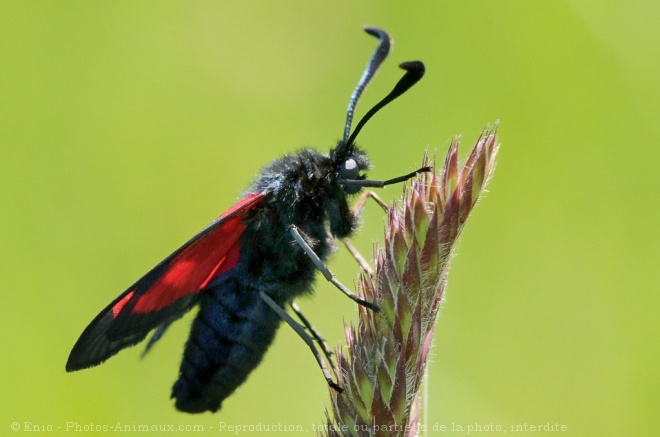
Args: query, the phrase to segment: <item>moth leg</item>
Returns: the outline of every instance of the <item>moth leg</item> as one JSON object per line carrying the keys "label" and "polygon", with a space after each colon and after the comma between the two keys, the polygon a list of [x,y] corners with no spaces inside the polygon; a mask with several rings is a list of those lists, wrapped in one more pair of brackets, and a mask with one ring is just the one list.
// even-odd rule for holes
{"label": "moth leg", "polygon": [[372,268],[366,260],[361,254],[355,246],[346,239],[342,239],[341,241],[346,248],[353,257],[358,263],[363,270],[370,276],[373,276],[374,273]]}
{"label": "moth leg", "polygon": [[327,267],[304,239],[294,224],[290,228],[290,232],[297,243],[305,252],[312,261],[317,269],[321,271],[324,277],[343,293],[355,302],[372,310],[379,311],[380,309],[376,304],[362,299],[357,296],[347,288],[347,287],[337,280]]}
{"label": "moth leg", "polygon": [[[367,190],[360,195],[352,208],[352,212],[356,215],[361,215],[362,211],[367,200],[371,197],[386,213],[388,210],[387,204],[372,190]],[[347,239],[342,239],[341,241],[349,252],[356,260],[362,269],[367,272],[371,276],[373,276],[373,269],[366,260],[355,247]]]}
{"label": "moth leg", "polygon": [[332,378],[332,376],[314,343],[314,339],[305,331],[305,327],[298,323],[290,316],[274,301],[266,294],[262,291],[259,292],[261,299],[286,322],[301,338],[308,346],[311,350],[316,360],[319,365],[328,384],[332,388],[341,393],[343,390]]}
{"label": "moth leg", "polygon": [[290,305],[295,314],[296,314],[303,324],[311,334],[313,338],[317,341],[321,348],[326,358],[329,362],[331,367],[335,369],[335,366],[332,357],[332,352],[329,348],[325,340],[316,329],[302,313],[300,308],[295,302],[291,302]]}
{"label": "moth leg", "polygon": [[352,208],[352,212],[357,215],[361,214],[363,208],[367,200],[371,198],[386,212],[388,212],[388,206],[375,192],[371,190],[367,190],[360,195],[355,203]]}

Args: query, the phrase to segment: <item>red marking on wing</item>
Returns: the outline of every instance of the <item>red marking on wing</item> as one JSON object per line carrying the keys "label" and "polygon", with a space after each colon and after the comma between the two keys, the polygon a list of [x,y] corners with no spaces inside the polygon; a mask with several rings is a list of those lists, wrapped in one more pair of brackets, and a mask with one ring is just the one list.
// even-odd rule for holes
{"label": "red marking on wing", "polygon": [[131,291],[112,307],[112,309],[113,317],[116,318],[124,307],[133,296],[134,292],[135,291]]}
{"label": "red marking on wing", "polygon": [[146,313],[163,309],[175,301],[188,295],[199,291],[216,276],[231,270],[237,263],[240,256],[240,248],[237,243],[245,228],[240,217],[235,217],[228,220],[210,233],[184,249],[171,261],[171,265],[163,275],[151,286],[149,290],[139,297],[131,312]]}
{"label": "red marking on wing", "polygon": [[209,232],[202,231],[202,235],[194,238],[176,252],[170,259],[166,260],[167,266],[165,270],[145,292],[137,296],[131,291],[112,308],[113,316],[116,318],[124,307],[132,298],[136,299],[135,304],[131,309],[131,313],[148,313],[164,309],[176,301],[191,294],[197,293],[206,287],[212,280],[235,267],[238,263],[241,251],[238,242],[246,227],[243,223],[243,218],[240,212],[246,211],[258,203],[265,197],[263,193],[258,193],[247,196],[217,219],[220,223],[211,224]]}

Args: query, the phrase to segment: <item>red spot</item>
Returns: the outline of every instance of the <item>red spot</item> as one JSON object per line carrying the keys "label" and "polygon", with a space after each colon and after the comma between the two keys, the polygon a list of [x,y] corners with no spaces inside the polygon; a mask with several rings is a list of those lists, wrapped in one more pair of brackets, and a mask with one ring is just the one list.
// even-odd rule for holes
{"label": "red spot", "polygon": [[237,203],[224,213],[220,216],[219,220],[220,219],[227,217],[244,208],[248,209],[253,206],[259,203],[263,199],[264,195],[263,193],[255,193],[247,196]]}
{"label": "red spot", "polygon": [[129,293],[113,306],[112,310],[113,318],[116,318],[130,299],[131,299],[134,293],[134,291],[129,292]]}
{"label": "red spot", "polygon": [[[224,221],[205,235],[183,247],[170,261],[167,269],[151,286],[145,293],[139,296],[135,305],[131,311],[135,313],[147,313],[164,309],[176,301],[187,296],[198,292],[205,288],[212,280],[234,268],[238,263],[241,251],[238,241],[246,228],[242,221],[242,216],[238,212],[246,210],[255,205],[265,197],[259,192],[246,197],[222,215],[219,219]],[[123,299],[117,306],[125,304]]]}

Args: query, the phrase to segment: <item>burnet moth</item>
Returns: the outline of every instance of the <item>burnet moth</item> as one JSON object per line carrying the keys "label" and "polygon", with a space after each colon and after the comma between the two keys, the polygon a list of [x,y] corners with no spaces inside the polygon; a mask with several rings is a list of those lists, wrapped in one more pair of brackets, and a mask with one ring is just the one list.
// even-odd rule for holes
{"label": "burnet moth", "polygon": [[[348,199],[370,187],[382,187],[407,180],[420,172],[431,171],[428,166],[406,175],[383,181],[367,180],[365,173],[370,163],[364,151],[356,146],[355,140],[360,131],[372,116],[415,84],[424,75],[424,66],[419,60],[399,65],[406,72],[390,93],[366,113],[351,133],[353,114],[361,94],[389,53],[391,41],[386,31],[367,27],[365,32],[379,39],[379,43],[350,98],[343,137],[327,154],[307,149],[279,158],[263,168],[239,202],[144,275],[100,312],[83,332],[71,351],[65,369],[70,372],[98,365],[123,349],[139,343],[153,330],[145,352],[161,337],[168,326],[195,306],[199,307],[186,343],[178,379],[171,390],[178,410],[191,413],[219,410],[222,402],[242,383],[261,360],[282,320],[286,321],[310,347],[329,385],[340,392],[317,347],[318,342],[327,360],[332,359],[328,348],[294,302],[297,297],[311,292],[317,269],[343,293],[359,304],[378,312],[377,304],[362,300],[334,278],[324,263],[332,251],[334,240],[349,238],[358,226],[357,215],[368,197],[378,198],[371,192],[363,192],[354,208],[349,207]],[[302,324],[297,322],[283,309],[289,305]]]}

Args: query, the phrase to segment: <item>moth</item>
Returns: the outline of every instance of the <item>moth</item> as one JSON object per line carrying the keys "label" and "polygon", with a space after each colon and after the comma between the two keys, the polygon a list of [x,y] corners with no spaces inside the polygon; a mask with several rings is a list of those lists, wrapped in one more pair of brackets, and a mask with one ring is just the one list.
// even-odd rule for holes
{"label": "moth", "polygon": [[[391,39],[384,30],[366,27],[366,33],[378,38],[379,42],[350,98],[343,136],[327,153],[306,149],[278,158],[262,169],[240,201],[144,275],[103,309],[85,329],[72,349],[65,368],[69,372],[98,365],[125,348],[141,342],[150,332],[154,332],[147,345],[147,350],[159,340],[169,325],[195,306],[199,308],[186,343],[178,378],[171,392],[177,409],[191,413],[219,410],[223,401],[237,389],[260,362],[271,343],[282,320],[294,328],[311,349],[329,385],[339,390],[315,343],[320,342],[327,359],[331,357],[321,338],[304,316],[293,300],[311,292],[317,271],[355,302],[377,312],[378,304],[360,299],[336,279],[325,264],[336,240],[349,238],[358,226],[358,210],[349,206],[349,200],[361,193],[357,205],[363,204],[372,192],[363,190],[401,182],[431,168],[424,167],[406,175],[383,181],[366,179],[369,161],[364,150],[355,145],[357,135],[374,114],[405,92],[422,78],[425,68],[419,60],[400,64],[405,73],[389,94],[367,112],[351,133],[353,115],[360,96],[390,51]],[[285,310],[288,305],[303,324],[294,320]]]}

